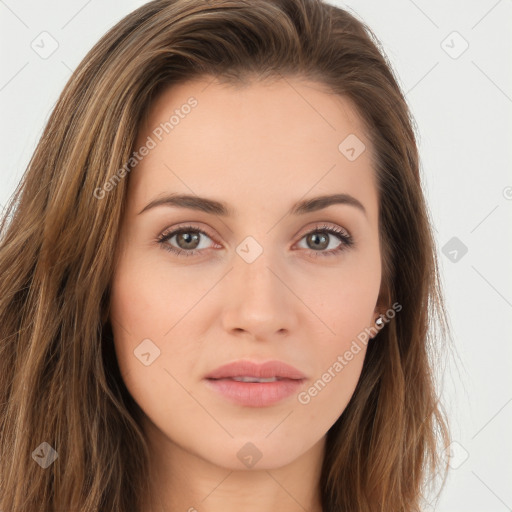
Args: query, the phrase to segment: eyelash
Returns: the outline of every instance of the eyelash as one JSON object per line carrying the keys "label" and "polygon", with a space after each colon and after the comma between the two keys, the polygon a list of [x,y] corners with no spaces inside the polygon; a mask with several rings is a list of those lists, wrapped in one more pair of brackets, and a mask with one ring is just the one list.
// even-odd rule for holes
{"label": "eyelash", "polygon": [[[334,235],[342,242],[338,248],[327,251],[318,251],[308,250],[314,257],[323,256],[333,256],[353,246],[354,242],[352,236],[348,234],[345,230],[325,225],[318,225],[312,230],[304,234],[301,239],[311,234],[319,232],[323,233],[325,232]],[[158,237],[156,242],[161,245],[162,249],[180,256],[190,257],[204,250],[200,249],[186,250],[174,247],[166,242],[176,235],[190,232],[199,233],[211,239],[213,238],[206,232],[194,226],[184,226],[167,233],[165,232]]]}

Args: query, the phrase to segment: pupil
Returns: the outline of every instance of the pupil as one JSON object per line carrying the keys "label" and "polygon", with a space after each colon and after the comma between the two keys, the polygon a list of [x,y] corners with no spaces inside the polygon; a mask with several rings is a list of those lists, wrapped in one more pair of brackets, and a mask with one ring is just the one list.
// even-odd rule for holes
{"label": "pupil", "polygon": [[[316,234],[312,234],[314,235],[311,235],[315,241],[314,242],[318,249],[319,245],[321,245],[323,249],[324,248],[326,247],[325,243],[327,239],[327,236],[324,234],[320,235]],[[324,241],[323,245],[322,242],[318,240],[322,237]]]}
{"label": "pupil", "polygon": [[[198,236],[198,234],[190,235],[190,233],[183,233],[178,236],[184,239],[186,245],[195,242],[197,242]],[[184,248],[190,249],[190,247],[186,247]]]}

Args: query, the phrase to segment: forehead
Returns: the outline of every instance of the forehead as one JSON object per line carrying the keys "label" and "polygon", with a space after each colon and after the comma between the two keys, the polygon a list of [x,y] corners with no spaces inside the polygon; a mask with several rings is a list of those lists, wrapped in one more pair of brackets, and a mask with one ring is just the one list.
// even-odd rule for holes
{"label": "forehead", "polygon": [[[148,145],[154,146],[130,174],[130,193],[137,207],[141,208],[158,194],[176,192],[223,198],[231,204],[249,208],[266,204],[280,204],[312,195],[339,192],[366,196],[367,201],[375,200],[372,148],[360,116],[348,99],[329,93],[324,84],[289,78],[264,82],[256,81],[241,85],[220,83],[211,78],[204,78],[168,87],[157,97],[140,127],[135,149]],[[346,140],[360,145],[355,148],[362,153],[352,161],[342,151]]]}

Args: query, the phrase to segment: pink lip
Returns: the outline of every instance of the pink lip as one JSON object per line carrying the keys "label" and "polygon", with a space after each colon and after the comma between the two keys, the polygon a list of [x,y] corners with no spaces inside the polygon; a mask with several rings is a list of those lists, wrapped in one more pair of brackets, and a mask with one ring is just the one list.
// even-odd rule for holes
{"label": "pink lip", "polygon": [[[265,407],[276,403],[292,395],[297,393],[306,378],[304,374],[294,367],[279,361],[271,361],[261,364],[254,363],[246,360],[242,360],[219,367],[205,377],[205,381],[208,386],[228,399],[240,405],[251,407]],[[232,377],[240,377],[243,376],[261,378],[270,378],[275,377],[280,380],[273,382],[258,383],[233,381]]]}
{"label": "pink lip", "polygon": [[240,360],[222,366],[205,376],[206,379],[220,379],[233,377],[248,376],[259,378],[267,378],[276,377],[284,379],[291,379],[300,380],[307,377],[296,368],[281,361],[268,361],[264,363],[257,363],[247,360]]}

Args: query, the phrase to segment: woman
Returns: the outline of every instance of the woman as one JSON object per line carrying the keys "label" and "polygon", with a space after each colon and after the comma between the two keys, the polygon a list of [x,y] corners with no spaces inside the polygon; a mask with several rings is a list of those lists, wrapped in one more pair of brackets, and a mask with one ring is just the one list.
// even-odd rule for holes
{"label": "woman", "polygon": [[[388,63],[370,29],[343,10],[316,0],[209,1],[155,0],[126,16],[95,45],[74,73],[58,101],[24,177],[3,219],[0,258],[1,509],[14,512],[55,510],[161,512],[184,510],[418,511],[423,507],[428,482],[447,471],[438,454],[449,442],[448,426],[435,389],[433,350],[448,331],[438,274],[435,247],[420,179],[418,154],[410,113]],[[442,331],[433,335],[436,320]]]}

